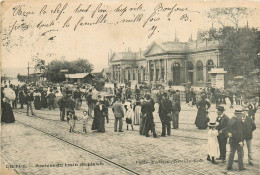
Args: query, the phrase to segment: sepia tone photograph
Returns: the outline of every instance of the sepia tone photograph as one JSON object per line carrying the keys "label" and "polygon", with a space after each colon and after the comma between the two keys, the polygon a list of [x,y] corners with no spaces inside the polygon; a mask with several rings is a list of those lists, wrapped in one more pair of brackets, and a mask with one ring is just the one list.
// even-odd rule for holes
{"label": "sepia tone photograph", "polygon": [[131,174],[140,175],[174,175],[207,175],[211,174],[226,175],[257,175],[260,171],[259,153],[260,145],[260,22],[260,1],[243,0],[239,1],[208,1],[190,0],[184,1],[156,0],[152,1],[144,0],[74,0],[0,0],[0,37],[1,89],[1,130],[0,135],[1,149],[0,174],[7,175],[62,175],[66,174],[111,175]]}

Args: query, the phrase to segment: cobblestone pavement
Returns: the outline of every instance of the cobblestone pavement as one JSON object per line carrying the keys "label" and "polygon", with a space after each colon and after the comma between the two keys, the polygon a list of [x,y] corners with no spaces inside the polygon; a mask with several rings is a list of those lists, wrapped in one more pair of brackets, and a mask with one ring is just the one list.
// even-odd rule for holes
{"label": "cobblestone pavement", "polygon": [[48,136],[38,131],[31,128],[26,127],[18,123],[13,124],[2,124],[2,138],[1,136],[2,144],[1,146],[2,150],[2,154],[5,155],[5,159],[2,165],[2,170],[8,171],[14,174],[14,168],[11,166],[20,166],[15,168],[19,174],[38,175],[55,174],[76,174],[94,174],[130,174],[106,162],[101,159],[91,155],[84,151],[78,149],[70,145],[64,143],[54,138]]}
{"label": "cobblestone pavement", "polygon": [[[87,128],[88,132],[87,134],[77,133],[69,133],[68,130],[69,129],[68,124],[64,122],[45,120],[33,117],[28,117],[20,113],[15,113],[16,119],[42,129],[83,147],[98,154],[123,165],[142,174],[240,174],[236,163],[233,165],[234,171],[226,171],[226,163],[221,163],[217,165],[214,165],[206,161],[207,149],[207,130],[197,130],[193,124],[196,116],[196,108],[188,106],[187,104],[182,104],[182,110],[180,114],[180,129],[173,131],[171,137],[161,137],[156,139],[152,138],[148,138],[141,136],[135,131],[126,131],[122,133],[113,133],[113,117],[111,109],[109,109],[110,117],[109,115],[110,121],[106,126],[106,133],[98,133],[90,131],[90,126]],[[47,119],[59,120],[59,111],[57,110],[52,111],[46,110],[39,111],[35,111],[36,115],[40,116]],[[254,166],[248,166],[247,161],[247,152],[245,147],[245,154],[244,159],[245,165],[248,170],[242,172],[245,174],[259,174],[259,161],[257,158]],[[259,157],[259,137],[260,131],[258,127],[254,133],[253,145],[254,159]],[[230,118],[234,110],[232,109],[227,109],[226,113]],[[158,134],[161,130],[161,123],[156,123],[156,128]],[[210,111],[210,115],[216,115],[214,104]],[[81,131],[81,121],[77,121],[77,130]],[[259,111],[256,116],[256,125],[259,126]],[[159,118],[157,112],[154,113],[156,122],[159,122]],[[76,114],[80,116],[82,114],[82,110],[80,111],[76,111]],[[2,133],[2,137],[8,137],[6,136],[11,133]],[[137,130],[139,126],[134,125],[135,129]],[[41,158],[39,158],[45,163],[47,161]],[[124,122],[124,128],[126,128],[126,124]],[[157,105],[155,109],[159,109]],[[30,141],[30,137],[26,138]],[[25,144],[25,148],[29,148]],[[20,149],[16,145],[16,149]],[[11,155],[7,154],[8,158]],[[71,157],[76,156],[72,154]]]}

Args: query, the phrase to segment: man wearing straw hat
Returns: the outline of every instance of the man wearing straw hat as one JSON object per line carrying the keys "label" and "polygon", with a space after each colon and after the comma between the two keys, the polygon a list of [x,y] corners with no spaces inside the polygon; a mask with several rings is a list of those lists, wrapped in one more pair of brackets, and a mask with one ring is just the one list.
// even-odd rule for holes
{"label": "man wearing straw hat", "polygon": [[230,152],[228,162],[227,170],[232,170],[232,167],[234,159],[235,152],[237,151],[238,156],[238,160],[239,170],[241,171],[245,170],[243,163],[243,139],[244,141],[243,134],[242,123],[241,118],[242,120],[243,113],[242,109],[236,109],[234,115],[229,122],[228,127],[228,132],[230,147]]}
{"label": "man wearing straw hat", "polygon": [[249,165],[253,165],[252,150],[252,138],[253,132],[256,128],[256,126],[252,118],[247,115],[248,109],[249,108],[243,108],[244,115],[242,117],[242,122],[243,132],[244,138],[246,142],[248,151],[248,161]]}
{"label": "man wearing straw hat", "polygon": [[217,118],[217,122],[219,122],[219,126],[217,128],[219,133],[218,138],[219,145],[220,151],[220,157],[216,159],[218,160],[222,160],[222,162],[224,162],[226,158],[226,147],[228,135],[227,134],[228,125],[229,121],[229,117],[225,114],[224,115],[224,110],[225,110],[223,106],[217,106],[217,113],[218,117]]}

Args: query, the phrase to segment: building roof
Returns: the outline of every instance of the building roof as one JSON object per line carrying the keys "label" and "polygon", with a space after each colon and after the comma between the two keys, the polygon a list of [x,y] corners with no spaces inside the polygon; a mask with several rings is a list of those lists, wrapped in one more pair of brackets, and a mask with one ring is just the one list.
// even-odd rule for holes
{"label": "building roof", "polygon": [[137,53],[129,51],[125,52],[120,52],[112,54],[111,59],[110,57],[110,61],[114,61],[127,60],[135,60],[137,56]]}
{"label": "building roof", "polygon": [[92,75],[91,73],[76,73],[74,74],[65,74],[65,77],[71,79],[80,79],[84,78],[89,75],[93,76]]}
{"label": "building roof", "polygon": [[214,41],[208,40],[198,40],[196,41],[183,42],[175,41],[169,41],[160,43],[156,42],[152,42],[147,48],[145,51],[133,52],[129,50],[124,52],[121,52],[113,53],[110,58],[110,62],[127,61],[139,61],[146,59],[146,57],[157,55],[174,54],[187,54],[196,52],[214,50],[218,49],[219,45],[219,41],[213,40]]}
{"label": "building roof", "polygon": [[103,68],[101,72],[102,73],[109,73],[111,71],[107,68]]}

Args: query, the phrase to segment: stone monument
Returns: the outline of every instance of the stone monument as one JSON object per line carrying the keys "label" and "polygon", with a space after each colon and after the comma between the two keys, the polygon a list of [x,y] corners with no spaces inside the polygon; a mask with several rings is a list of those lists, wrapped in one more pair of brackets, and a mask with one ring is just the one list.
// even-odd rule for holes
{"label": "stone monument", "polygon": [[225,69],[221,68],[212,68],[210,72],[209,73],[211,76],[211,86],[214,88],[223,88],[224,90],[224,75],[228,72],[223,70]]}

